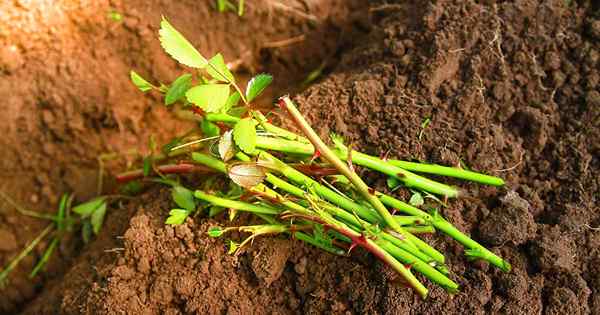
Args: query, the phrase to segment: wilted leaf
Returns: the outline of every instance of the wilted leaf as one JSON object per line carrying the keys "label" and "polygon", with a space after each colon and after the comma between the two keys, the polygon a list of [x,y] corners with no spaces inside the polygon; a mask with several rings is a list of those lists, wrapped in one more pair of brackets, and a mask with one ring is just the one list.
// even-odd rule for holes
{"label": "wilted leaf", "polygon": [[418,207],[424,204],[424,200],[422,195],[418,192],[414,192],[409,201],[409,204],[414,205],[412,206]]}
{"label": "wilted leaf", "polygon": [[225,105],[229,96],[229,85],[225,84],[206,84],[193,87],[187,91],[186,96],[189,102],[194,104],[198,106],[206,112],[219,112],[221,108]]}
{"label": "wilted leaf", "polygon": [[226,162],[232,158],[235,154],[235,148],[233,144],[233,140],[232,135],[233,131],[229,130],[224,133],[221,137],[218,146],[219,155],[224,162]]}
{"label": "wilted leaf", "polygon": [[153,88],[153,85],[143,78],[138,74],[134,71],[130,71],[130,78],[133,83],[137,88],[143,92],[147,92]]}
{"label": "wilted leaf", "polygon": [[83,218],[87,218],[88,217],[105,202],[105,198],[103,197],[99,197],[101,198],[96,198],[72,208],[73,212],[77,213],[78,214]]}
{"label": "wilted leaf", "polygon": [[193,192],[186,188],[182,186],[175,186],[172,190],[172,198],[177,205],[182,208],[189,212],[193,212],[195,210],[196,206],[194,199]]}
{"label": "wilted leaf", "polygon": [[237,122],[233,129],[233,138],[236,145],[244,152],[248,154],[252,154],[255,150],[256,146],[256,136],[255,123],[251,118],[247,117],[248,118],[244,118]]}
{"label": "wilted leaf", "polygon": [[208,61],[209,64],[206,70],[210,76],[216,80],[223,82],[232,83],[235,81],[234,77],[230,70],[226,67],[223,56],[219,53],[218,53]]}
{"label": "wilted leaf", "polygon": [[266,172],[264,167],[260,166],[255,163],[240,163],[233,166],[229,168],[228,174],[232,181],[241,186],[246,188],[250,188],[255,186],[262,182],[266,176]]}
{"label": "wilted leaf", "polygon": [[186,218],[188,217],[188,211],[187,211],[183,209],[172,209],[169,213],[169,217],[166,219],[165,224],[172,225],[180,225],[184,223]]}
{"label": "wilted leaf", "polygon": [[159,39],[164,50],[176,60],[185,65],[196,68],[202,68],[206,66],[208,62],[184,37],[163,17],[161,23],[161,27],[159,31]]}
{"label": "wilted leaf", "polygon": [[210,237],[219,237],[223,235],[224,231],[219,227],[210,227],[207,233]]}
{"label": "wilted leaf", "polygon": [[252,101],[254,99],[259,95],[269,86],[273,79],[272,75],[266,74],[259,74],[251,79],[248,83],[246,90],[246,98],[248,102]]}
{"label": "wilted leaf", "polygon": [[97,235],[100,231],[102,227],[104,220],[107,208],[107,206],[106,202],[103,202],[91,215],[90,221],[91,223],[93,232]]}
{"label": "wilted leaf", "polygon": [[172,105],[183,97],[185,96],[186,92],[190,89],[192,80],[192,74],[183,74],[174,81],[169,88],[165,96],[165,105]]}

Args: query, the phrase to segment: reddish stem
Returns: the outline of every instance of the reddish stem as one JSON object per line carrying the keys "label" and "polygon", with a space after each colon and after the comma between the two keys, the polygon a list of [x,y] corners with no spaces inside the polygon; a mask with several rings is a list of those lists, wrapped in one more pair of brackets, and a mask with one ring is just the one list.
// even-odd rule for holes
{"label": "reddish stem", "polygon": [[[210,174],[216,172],[212,169],[198,165],[186,163],[182,163],[178,164],[173,164],[161,165],[157,167],[158,172],[162,174],[175,174],[198,173],[203,173]],[[138,179],[143,178],[144,174],[142,168],[137,170],[129,171],[116,175],[117,182],[122,183],[126,183]],[[152,175],[156,175],[156,172],[152,172]]]}

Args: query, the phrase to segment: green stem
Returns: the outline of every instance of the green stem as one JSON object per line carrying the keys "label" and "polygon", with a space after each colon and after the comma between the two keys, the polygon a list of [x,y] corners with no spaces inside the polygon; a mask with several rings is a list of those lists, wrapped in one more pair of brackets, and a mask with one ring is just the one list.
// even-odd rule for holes
{"label": "green stem", "polygon": [[34,278],[45,265],[46,265],[50,258],[52,254],[58,245],[60,241],[59,237],[54,237],[51,242],[47,249],[45,251],[43,255],[38,262],[29,275],[29,278]]}
{"label": "green stem", "polygon": [[20,262],[23,259],[38,245],[43,238],[51,232],[54,227],[54,223],[49,224],[36,238],[29,243],[23,251],[22,251],[13,259],[11,261],[0,274],[0,284],[4,282],[10,273]]}
{"label": "green stem", "polygon": [[243,211],[266,214],[279,214],[278,210],[272,208],[261,206],[239,201],[222,198],[212,195],[206,193],[199,190],[194,191],[194,196],[198,199],[206,201],[215,205],[227,208]]}
{"label": "green stem", "polygon": [[410,171],[433,174],[437,175],[457,178],[495,186],[503,186],[505,183],[503,179],[495,176],[487,175],[455,167],[450,167],[433,164],[411,162],[396,160],[388,160],[387,162],[393,165],[404,169]]}
{"label": "green stem", "polygon": [[430,234],[435,233],[436,229],[432,226],[428,225],[429,226],[404,226],[405,230],[410,233],[415,234]]}
{"label": "green stem", "polygon": [[322,157],[331,163],[341,174],[346,176],[363,196],[375,209],[383,219],[387,225],[402,235],[408,234],[393,218],[391,214],[378,198],[371,192],[371,190],[358,175],[343,162],[338,157],[320,138],[304,118],[289,98],[285,96],[280,102],[287,110],[298,126],[313,145],[320,153]]}
{"label": "green stem", "polygon": [[345,251],[339,248],[333,246],[329,246],[322,243],[317,240],[313,237],[305,233],[301,232],[294,232],[293,234],[294,238],[312,245],[316,247],[324,250],[328,252],[336,255],[341,256],[345,255],[347,253]]}
{"label": "green stem", "polygon": [[269,123],[265,116],[259,111],[252,111],[253,116],[259,123],[263,130],[269,133],[274,134],[285,139],[294,141],[298,141],[302,143],[310,144],[310,141],[308,139],[297,134]]}
{"label": "green stem", "polygon": [[511,267],[510,263],[507,262],[484,247],[463,233],[446,220],[437,212],[432,216],[419,209],[405,203],[393,197],[382,194],[378,194],[378,196],[383,203],[390,207],[394,208],[411,215],[419,216],[428,223],[438,230],[440,230],[460,243],[468,249],[466,252],[467,256],[472,259],[482,259],[487,261],[506,272],[510,271]]}
{"label": "green stem", "polygon": [[[374,170],[395,178],[403,182],[406,186],[449,197],[456,197],[460,194],[456,188],[440,183],[434,181],[393,165],[378,158],[352,150],[352,163],[361,166]],[[257,147],[263,149],[289,153],[293,154],[314,155],[314,147],[310,144],[264,136],[257,136],[256,143]],[[339,148],[332,152],[339,158],[346,161],[348,160],[348,148]]]}

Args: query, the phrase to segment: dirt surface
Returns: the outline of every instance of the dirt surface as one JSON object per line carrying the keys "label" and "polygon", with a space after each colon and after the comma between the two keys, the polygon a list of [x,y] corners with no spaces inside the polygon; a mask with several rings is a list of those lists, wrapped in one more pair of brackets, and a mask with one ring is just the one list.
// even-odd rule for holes
{"label": "dirt surface", "polygon": [[[361,8],[366,1],[328,1],[325,6],[312,1],[252,1],[246,5],[246,13],[242,18],[233,13],[219,14],[213,7],[213,1],[44,1],[10,1],[0,1],[0,97],[3,101],[0,111],[0,133],[0,189],[26,208],[53,210],[62,193],[74,192],[78,200],[85,200],[98,193],[98,158],[101,154],[130,153],[116,161],[106,161],[106,167],[124,169],[126,162],[133,162],[146,152],[151,134],[160,143],[189,128],[189,123],[178,121],[161,105],[162,99],[157,95],[143,96],[129,81],[129,70],[134,69],[146,78],[170,82],[185,70],[161,51],[157,35],[160,18],[163,14],[206,55],[222,52],[226,60],[231,61],[240,76],[263,71],[273,73],[278,79],[274,91],[294,91],[311,71],[327,61],[330,67],[336,64],[335,56],[355,33],[363,33]],[[71,263],[71,259],[78,250],[78,244],[70,244],[61,248],[58,258],[53,259],[47,273],[32,281],[26,277],[45,246],[41,246],[36,257],[27,258],[13,274],[8,287],[0,290],[0,312],[12,313],[15,308],[36,296],[45,281],[61,274]],[[42,230],[45,223],[18,215],[8,203],[0,199],[0,262],[2,266]],[[121,19],[114,20],[114,13],[120,14]]]}
{"label": "dirt surface", "polygon": [[[215,222],[201,218],[189,219],[184,225],[174,228],[162,224],[172,204],[167,190],[156,188],[110,213],[106,231],[76,259],[57,268],[71,267],[65,276],[51,281],[25,312],[29,314],[198,313],[252,313],[527,314],[600,314],[600,213],[598,209],[600,138],[600,11],[589,2],[484,1],[480,4],[463,1],[424,2],[413,4],[372,2],[370,36],[343,54],[332,75],[295,98],[299,106],[322,134],[337,132],[360,149],[375,154],[389,151],[389,156],[472,168],[505,177],[508,187],[499,189],[455,182],[469,192],[470,198],[453,201],[441,212],[454,224],[509,260],[514,270],[505,274],[486,264],[467,262],[458,243],[439,235],[427,239],[447,256],[449,267],[462,291],[452,297],[432,285],[430,298],[423,302],[409,290],[391,282],[387,268],[359,250],[347,258],[337,258],[296,242],[276,238],[259,240],[246,252],[236,257],[227,255],[225,244],[202,234]],[[155,118],[139,123],[144,132],[131,128],[123,132],[117,118],[112,126],[82,124],[90,139],[68,126],[67,138],[44,138],[57,133],[53,128],[65,128],[63,118],[44,123],[44,102],[31,102],[28,115],[15,116],[15,109],[38,95],[58,95],[74,104],[93,104],[113,114],[118,108],[129,115],[138,115],[157,98],[140,98],[120,75],[112,73],[102,82],[86,83],[78,67],[68,71],[70,79],[53,87],[47,82],[59,82],[55,76],[31,71],[18,75],[23,63],[6,72],[0,83],[29,90],[10,96],[18,105],[3,113],[11,125],[6,132],[17,140],[1,145],[10,149],[1,168],[16,178],[13,193],[36,186],[38,203],[45,204],[64,186],[69,167],[82,171],[82,159],[93,172],[93,158],[106,147],[93,147],[95,141],[123,141],[115,150],[140,146],[136,137],[158,129],[158,117],[167,116],[156,106],[144,114]],[[176,66],[167,63],[155,40],[155,24],[146,19],[136,19],[149,34],[142,36],[122,25],[111,31],[90,26],[110,22],[90,11],[87,19],[73,21],[89,44],[97,41],[98,32],[112,35],[103,40],[112,46],[71,44],[74,50],[106,51],[94,58],[97,74],[117,59],[124,75],[132,63],[156,77],[175,77]],[[0,306],[7,312],[36,294],[34,287],[18,274]],[[13,253],[30,236],[19,228],[0,228],[0,253]],[[206,22],[198,13],[170,8],[184,16],[172,21],[193,35],[193,21]],[[112,100],[110,92],[82,101],[88,90],[77,83],[118,90]],[[52,190],[46,197],[42,192],[44,184],[27,182],[23,174],[44,176]],[[161,5],[152,3],[137,10],[158,20]],[[97,117],[80,113],[94,106],[77,105],[71,115],[98,123]],[[58,152],[38,152],[47,139]],[[46,59],[40,59],[36,69],[42,73],[48,72]],[[366,176],[371,182],[383,187],[383,177]],[[56,64],[72,62],[56,51]],[[160,135],[166,138],[176,131],[166,125]],[[129,36],[115,42],[113,32],[123,32]],[[4,225],[9,227],[16,216],[5,214]],[[21,83],[33,73],[36,79],[30,86]],[[189,7],[209,14],[204,4]],[[353,27],[368,28],[363,19]],[[20,199],[34,201],[29,193]],[[258,59],[268,66],[270,58]],[[226,44],[219,48],[229,55]],[[235,16],[224,19],[235,24]],[[144,66],[135,60],[148,60]],[[64,105],[55,107],[66,113]],[[62,96],[66,88],[71,96]]]}

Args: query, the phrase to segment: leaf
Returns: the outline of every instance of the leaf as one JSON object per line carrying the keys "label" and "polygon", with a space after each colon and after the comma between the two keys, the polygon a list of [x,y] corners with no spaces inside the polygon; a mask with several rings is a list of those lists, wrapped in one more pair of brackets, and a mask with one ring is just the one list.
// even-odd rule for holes
{"label": "leaf", "polygon": [[397,178],[393,177],[388,177],[387,180],[387,184],[388,188],[392,189],[396,190],[395,189],[399,188],[400,184],[401,184],[399,180]]}
{"label": "leaf", "polygon": [[236,252],[239,247],[240,244],[231,240],[229,242],[229,247],[228,254],[232,255],[233,254]]}
{"label": "leaf", "polygon": [[229,110],[228,110],[227,114],[234,116],[239,118],[247,112],[247,107],[245,106],[236,106],[238,107],[234,107]]}
{"label": "leaf", "polygon": [[181,63],[190,67],[197,68],[204,68],[208,62],[193,46],[190,42],[186,40],[184,36],[179,33],[163,16],[161,23],[161,27],[159,31],[159,39],[164,50],[176,60]]}
{"label": "leaf", "polygon": [[237,122],[233,129],[233,137],[234,141],[239,148],[244,152],[248,154],[252,154],[255,150],[256,146],[256,133],[254,121],[249,117],[244,118]]}
{"label": "leaf", "polygon": [[130,71],[130,78],[133,83],[137,88],[143,92],[146,92],[151,90],[155,87],[154,86],[134,71]]}
{"label": "leaf", "polygon": [[192,74],[183,74],[174,81],[169,88],[165,96],[165,105],[169,106],[173,104],[185,96],[186,92],[190,89],[192,80]]}
{"label": "leaf", "polygon": [[235,154],[235,148],[233,144],[233,141],[232,136],[233,132],[234,131],[230,130],[224,133],[221,137],[219,141],[218,147],[218,151],[221,158],[224,162],[226,162],[232,158]]}
{"label": "leaf", "polygon": [[232,83],[236,80],[233,75],[225,63],[223,56],[219,53],[218,53],[208,61],[209,64],[206,70],[209,75],[216,80],[223,82]]}
{"label": "leaf", "polygon": [[412,206],[418,207],[424,204],[424,200],[422,195],[418,192],[414,192],[409,201],[409,204],[414,205]]}
{"label": "leaf", "polygon": [[200,124],[203,136],[207,137],[213,137],[218,136],[220,135],[220,131],[219,127],[215,124],[206,119],[203,119]]}
{"label": "leaf", "polygon": [[230,95],[227,100],[227,101],[221,110],[222,113],[226,113],[230,111],[232,108],[238,104],[241,98],[239,93],[240,92],[236,91]]}
{"label": "leaf", "polygon": [[172,190],[172,198],[177,205],[191,213],[196,209],[196,205],[194,199],[192,191],[182,186],[175,186]]}
{"label": "leaf", "polygon": [[224,230],[219,227],[210,227],[207,233],[210,237],[219,237],[223,235],[224,234]]}
{"label": "leaf", "polygon": [[97,235],[100,231],[102,227],[104,220],[107,208],[107,206],[106,202],[103,202],[92,214],[90,220],[92,227],[93,232]]}
{"label": "leaf", "polygon": [[213,217],[221,213],[225,210],[225,208],[217,206],[212,206],[209,208],[209,212],[208,216],[212,218]]}
{"label": "leaf", "polygon": [[229,221],[232,222],[234,221],[239,213],[240,212],[235,209],[229,209],[228,216]]}
{"label": "leaf", "polygon": [[248,83],[246,90],[246,98],[248,102],[252,101],[254,99],[259,95],[270,85],[273,80],[272,76],[268,74],[259,74],[252,78]]}
{"label": "leaf", "polygon": [[120,190],[123,194],[130,195],[134,195],[139,193],[143,190],[143,186],[140,181],[135,180],[137,181],[132,181],[126,184],[120,188]]}
{"label": "leaf", "polygon": [[229,96],[229,85],[225,84],[207,84],[193,87],[187,91],[186,96],[189,102],[194,104],[198,106],[206,112],[218,112],[225,104]]}
{"label": "leaf", "polygon": [[232,166],[228,171],[228,175],[232,181],[241,186],[245,188],[250,188],[255,186],[262,182],[266,176],[266,172],[264,167],[260,166],[255,163],[241,163]]}
{"label": "leaf", "polygon": [[82,239],[85,244],[89,243],[90,240],[92,235],[92,227],[91,223],[87,220],[83,222],[82,229],[81,228]]}
{"label": "leaf", "polygon": [[169,213],[169,217],[166,219],[165,224],[172,225],[180,225],[184,223],[186,218],[187,218],[189,213],[186,210],[182,209],[172,209]]}
{"label": "leaf", "polygon": [[105,197],[99,197],[101,198],[96,198],[72,208],[73,212],[77,213],[78,214],[83,218],[87,218],[88,217],[105,202]]}
{"label": "leaf", "polygon": [[330,137],[336,148],[337,149],[341,150],[345,150],[347,148],[345,144],[344,145],[344,140],[342,136],[335,133],[332,133],[331,132]]}

